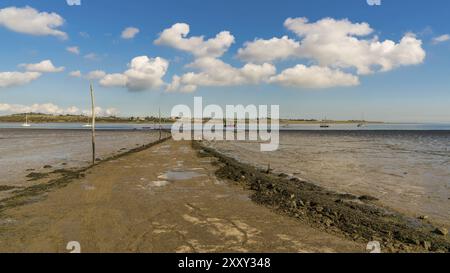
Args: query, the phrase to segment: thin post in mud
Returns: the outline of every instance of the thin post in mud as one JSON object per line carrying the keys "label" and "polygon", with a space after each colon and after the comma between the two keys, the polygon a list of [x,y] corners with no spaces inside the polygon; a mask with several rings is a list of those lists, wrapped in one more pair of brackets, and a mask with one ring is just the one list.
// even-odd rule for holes
{"label": "thin post in mud", "polygon": [[159,140],[163,139],[162,138],[162,131],[161,116],[161,111],[159,106]]}
{"label": "thin post in mud", "polygon": [[95,110],[95,98],[94,91],[92,83],[90,85],[91,102],[92,110],[92,165],[96,164],[95,163],[96,155],[96,145],[95,126],[96,117]]}

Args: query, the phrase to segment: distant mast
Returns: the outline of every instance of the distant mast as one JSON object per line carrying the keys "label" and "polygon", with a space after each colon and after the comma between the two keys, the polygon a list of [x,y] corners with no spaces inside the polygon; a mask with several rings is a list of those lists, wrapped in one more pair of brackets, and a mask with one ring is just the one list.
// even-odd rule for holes
{"label": "distant mast", "polygon": [[92,83],[90,85],[91,102],[92,110],[92,162],[93,166],[95,164],[96,154],[96,147],[95,131],[95,123],[96,119],[95,106],[95,98],[94,91]]}
{"label": "distant mast", "polygon": [[22,124],[22,127],[31,127],[31,126],[28,122],[28,115],[26,112],[26,120],[24,124]]}
{"label": "distant mast", "polygon": [[327,117],[325,117],[325,118],[322,122],[320,126],[320,128],[329,128],[330,126],[327,122]]}
{"label": "distant mast", "polygon": [[361,128],[365,126],[366,121],[365,120],[365,116],[363,112],[362,116],[362,120],[361,121],[357,126],[359,128]]}

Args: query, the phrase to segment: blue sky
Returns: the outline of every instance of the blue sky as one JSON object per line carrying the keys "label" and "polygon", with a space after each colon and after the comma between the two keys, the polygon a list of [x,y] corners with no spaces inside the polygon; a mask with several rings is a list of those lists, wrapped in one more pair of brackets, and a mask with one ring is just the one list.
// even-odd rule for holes
{"label": "blue sky", "polygon": [[[68,6],[65,0],[2,0],[0,9],[15,7],[21,11],[27,5],[40,14],[54,12],[64,20],[64,24],[53,28],[68,36],[32,29],[22,29],[28,18],[19,19],[0,15],[1,59],[0,72],[39,73],[39,77],[29,82],[0,86],[0,104],[5,112],[14,111],[35,104],[53,103],[61,112],[73,106],[81,111],[89,107],[88,84],[87,73],[101,69],[106,75],[113,74],[123,83],[115,85],[101,77],[94,79],[98,104],[104,109],[116,108],[121,116],[138,115],[156,115],[159,105],[167,116],[175,104],[192,104],[194,96],[202,96],[205,103],[226,104],[280,104],[281,117],[357,119],[364,113],[367,119],[375,120],[421,122],[450,122],[450,81],[448,76],[450,64],[450,41],[446,35],[450,34],[449,2],[440,0],[429,1],[383,0],[381,6],[368,6],[365,0],[332,1],[328,0],[235,1],[203,0],[180,1],[102,0],[81,0],[81,6]],[[374,39],[381,43],[390,40],[399,48],[388,54],[382,50],[368,51],[353,49],[348,36],[336,37],[336,45],[349,52],[337,59],[327,50],[335,41],[327,36],[318,40],[324,47],[311,43],[309,47],[306,41],[340,27],[343,19],[348,19],[345,28],[366,22],[372,31],[367,35],[348,35],[356,39],[361,48],[366,44],[375,44]],[[264,41],[283,37],[301,45],[299,49],[279,59],[273,59],[263,54],[275,53],[284,54],[277,45],[271,50],[262,50],[263,57],[245,46],[257,39]],[[191,37],[205,36],[203,42],[226,30],[235,40],[230,44],[224,43],[224,49],[219,53],[199,53],[198,48],[209,45],[187,41]],[[152,68],[156,66],[164,71],[157,75],[148,75],[144,84],[131,76],[136,71],[127,66],[138,56],[148,56],[148,59],[135,60],[136,67],[142,62]],[[176,23],[186,23],[190,28],[189,34],[178,44],[169,39],[169,35],[159,43],[155,43],[163,31],[169,29]],[[64,71],[49,73],[19,65],[39,63],[44,60],[50,60],[54,68],[64,67]],[[218,67],[213,62],[231,67],[224,77],[216,80],[213,68]],[[128,27],[138,28],[140,32],[130,39],[123,39],[120,34]],[[247,64],[253,64],[263,75],[248,74],[239,70]],[[285,25],[286,18],[308,18],[307,22],[296,21],[297,25],[290,27]],[[167,91],[174,75],[180,76],[180,87]],[[332,18],[331,26],[318,23],[325,18]],[[69,53],[67,47],[78,47],[79,54]],[[69,76],[72,71],[81,71],[79,77]],[[412,39],[411,43],[400,44],[405,37]],[[244,58],[238,54],[240,49],[248,53]],[[195,73],[194,79],[188,77],[190,73]],[[363,71],[366,64],[371,71]],[[191,65],[202,61],[202,65]]]}

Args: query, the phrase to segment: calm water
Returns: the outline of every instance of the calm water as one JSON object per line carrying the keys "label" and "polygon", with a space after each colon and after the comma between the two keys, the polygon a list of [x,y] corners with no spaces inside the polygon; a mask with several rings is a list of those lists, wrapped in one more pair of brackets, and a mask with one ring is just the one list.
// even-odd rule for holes
{"label": "calm water", "polygon": [[[341,124],[333,125],[329,128],[320,130],[326,131],[347,130],[367,131],[378,130],[439,130],[450,131],[450,123],[411,123],[407,124],[397,123],[393,124],[370,124],[366,125],[362,128],[357,128],[356,124]],[[23,130],[32,129],[55,129],[78,130],[90,130],[82,126],[85,124],[75,123],[56,123],[32,124],[32,128],[22,128],[22,123],[0,123],[0,129],[25,129]],[[155,124],[141,124],[99,123],[95,126],[99,130],[141,130],[147,128],[159,128],[159,125]],[[310,124],[306,125],[280,125],[280,131],[294,131],[298,130],[302,131],[307,130],[318,130],[320,125],[314,124]],[[170,129],[172,125],[163,124],[162,129]]]}
{"label": "calm water", "polygon": [[247,142],[215,142],[210,145],[242,161],[266,168],[268,163],[278,172],[291,174],[337,191],[354,193],[359,195],[368,194],[378,198],[386,205],[414,216],[427,215],[439,222],[450,226],[450,131],[378,130],[342,131],[328,130],[281,132],[281,148],[276,152],[270,153],[261,153],[258,144]]}
{"label": "calm water", "polygon": [[[82,126],[86,124],[74,123],[33,123],[30,128],[23,128],[21,123],[0,123],[0,129],[19,129],[26,130],[39,129],[62,130],[90,130],[90,128],[84,127]],[[145,128],[159,128],[159,126],[155,124],[128,124],[114,123],[96,123],[96,130],[141,130]],[[163,124],[162,128],[171,128],[168,126]]]}

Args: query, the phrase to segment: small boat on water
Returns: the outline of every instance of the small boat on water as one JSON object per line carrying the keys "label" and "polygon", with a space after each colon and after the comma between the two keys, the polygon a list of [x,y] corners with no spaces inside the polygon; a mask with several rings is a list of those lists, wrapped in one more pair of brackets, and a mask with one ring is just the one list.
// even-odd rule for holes
{"label": "small boat on water", "polygon": [[363,113],[362,118],[360,123],[358,123],[357,128],[361,128],[365,127],[366,123],[365,119],[365,115]]}
{"label": "small boat on water", "polygon": [[87,128],[92,128],[92,123],[91,125],[90,120],[88,117],[88,123],[82,126],[82,127]]}
{"label": "small boat on water", "polygon": [[330,128],[330,126],[327,122],[326,123],[327,119],[326,117],[323,121],[322,119],[322,123],[320,124],[320,128],[325,128],[323,129],[327,128]]}
{"label": "small boat on water", "polygon": [[31,127],[31,124],[28,123],[28,116],[26,113],[26,120],[24,124],[22,124],[22,127]]}

